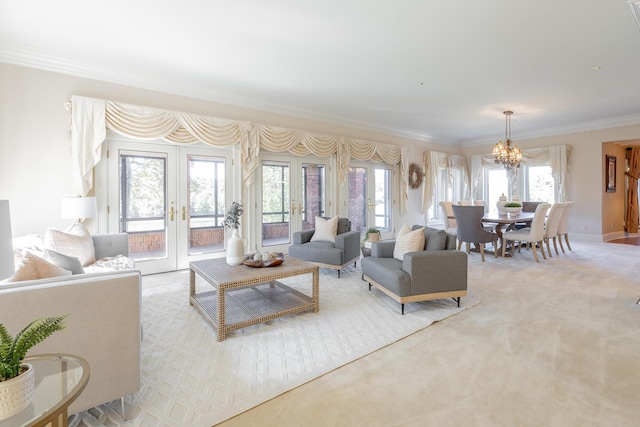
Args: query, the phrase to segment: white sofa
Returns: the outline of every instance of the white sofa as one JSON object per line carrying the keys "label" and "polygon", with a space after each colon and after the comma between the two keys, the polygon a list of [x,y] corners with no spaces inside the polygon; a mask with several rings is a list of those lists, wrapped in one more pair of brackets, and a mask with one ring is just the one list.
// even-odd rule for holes
{"label": "white sofa", "polygon": [[[32,349],[28,355],[51,353],[66,353],[78,355],[86,359],[90,366],[90,378],[86,388],[69,409],[69,415],[137,392],[140,386],[141,310],[141,276],[139,270],[120,270],[17,282],[0,283],[0,320],[13,335],[34,319],[69,314],[66,320],[67,328],[53,335]],[[126,247],[121,247],[126,235],[94,236],[96,254],[102,258],[127,253]]]}

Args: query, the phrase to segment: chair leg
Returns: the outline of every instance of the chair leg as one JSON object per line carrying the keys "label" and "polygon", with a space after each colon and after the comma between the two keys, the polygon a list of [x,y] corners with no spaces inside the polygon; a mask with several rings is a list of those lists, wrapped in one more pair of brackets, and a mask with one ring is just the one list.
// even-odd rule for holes
{"label": "chair leg", "polygon": [[493,246],[494,254],[495,259],[496,258],[498,257],[498,248],[497,250],[498,243],[497,239],[492,242]]}
{"label": "chair leg", "polygon": [[459,240],[458,241],[458,245],[457,250],[460,250],[462,246],[462,244],[463,242]]}
{"label": "chair leg", "polygon": [[470,252],[470,242],[466,242],[466,251],[468,255]]}
{"label": "chair leg", "polygon": [[557,243],[557,236],[554,236],[553,239],[553,243],[556,254],[559,255],[559,253]]}
{"label": "chair leg", "polygon": [[[545,242],[541,241],[539,242],[540,246],[540,249],[544,259],[546,260],[547,258],[545,254],[544,243]],[[534,244],[533,242],[532,245]]]}
{"label": "chair leg", "polygon": [[485,262],[484,245],[485,244],[480,244],[480,250],[482,262]]}
{"label": "chair leg", "polygon": [[572,249],[569,242],[568,235],[569,234],[565,234],[565,239],[567,246],[570,251],[572,251]]}
{"label": "chair leg", "polygon": [[547,251],[549,255],[550,259],[552,257],[550,245],[549,238],[545,238],[543,244],[546,243]]}
{"label": "chair leg", "polygon": [[536,262],[539,262],[539,259],[537,253],[536,245],[532,245],[532,249]]}
{"label": "chair leg", "polygon": [[503,237],[502,242],[502,257],[505,257],[506,239],[506,238]]}
{"label": "chair leg", "polygon": [[558,235],[558,241],[560,245],[560,247],[563,253],[565,253],[565,251],[562,241],[562,235]]}

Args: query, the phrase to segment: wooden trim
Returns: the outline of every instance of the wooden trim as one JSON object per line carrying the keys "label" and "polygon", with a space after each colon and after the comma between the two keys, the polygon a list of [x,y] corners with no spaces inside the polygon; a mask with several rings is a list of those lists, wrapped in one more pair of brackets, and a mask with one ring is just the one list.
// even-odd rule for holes
{"label": "wooden trim", "polygon": [[463,290],[443,292],[426,294],[414,295],[402,297],[397,295],[376,281],[365,275],[363,279],[380,290],[399,303],[404,304],[404,303],[417,302],[439,299],[463,297],[467,295],[467,290]]}

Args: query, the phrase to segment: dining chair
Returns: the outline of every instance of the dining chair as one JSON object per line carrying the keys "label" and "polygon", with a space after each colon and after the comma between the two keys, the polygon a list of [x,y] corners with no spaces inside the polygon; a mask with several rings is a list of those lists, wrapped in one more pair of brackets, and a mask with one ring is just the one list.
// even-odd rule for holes
{"label": "dining chair", "polygon": [[453,205],[452,208],[457,224],[457,229],[458,249],[460,249],[462,242],[466,242],[466,251],[470,254],[470,244],[473,243],[478,246],[480,251],[483,263],[485,261],[484,250],[485,243],[492,243],[494,247],[494,254],[497,258],[497,235],[484,229],[481,220],[484,214],[484,207],[480,206],[464,205]]}
{"label": "dining chair", "polygon": [[559,224],[558,229],[557,236],[558,234],[558,239],[562,252],[565,253],[562,241],[562,237],[564,236],[568,249],[572,250],[569,242],[568,235],[568,218],[571,208],[576,204],[572,201],[567,201]]}
{"label": "dining chair", "polygon": [[445,229],[446,232],[452,234],[457,234],[457,225],[453,212],[452,208],[453,202],[447,201],[442,201],[438,204],[441,206],[444,219]]}
{"label": "dining chair", "polygon": [[563,201],[558,203],[554,203],[549,210],[544,229],[544,241],[546,245],[549,257],[552,257],[552,254],[550,246],[550,240],[553,240],[554,248],[558,256],[559,254],[557,244],[557,236],[559,224],[562,218],[562,215],[566,205]]}
{"label": "dining chair", "polygon": [[546,259],[544,248],[544,225],[547,212],[551,206],[549,203],[542,203],[537,206],[535,211],[531,226],[518,230],[508,231],[503,234],[502,249],[502,254],[504,257],[507,244],[507,240],[512,242],[511,253],[513,256],[515,242],[519,242],[519,247],[525,242],[529,243],[533,251],[536,262],[539,262],[536,247],[539,244],[544,259]]}

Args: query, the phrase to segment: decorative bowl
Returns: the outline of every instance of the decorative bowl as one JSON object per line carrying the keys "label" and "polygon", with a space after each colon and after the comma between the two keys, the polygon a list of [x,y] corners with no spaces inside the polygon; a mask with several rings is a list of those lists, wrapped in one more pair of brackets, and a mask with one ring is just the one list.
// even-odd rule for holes
{"label": "decorative bowl", "polygon": [[281,252],[270,252],[268,253],[257,253],[246,255],[242,263],[247,266],[257,268],[270,267],[274,267],[279,265],[283,263],[284,259],[284,254]]}
{"label": "decorative bowl", "polygon": [[522,212],[522,207],[504,207],[502,208],[506,213],[513,214],[518,214]]}

